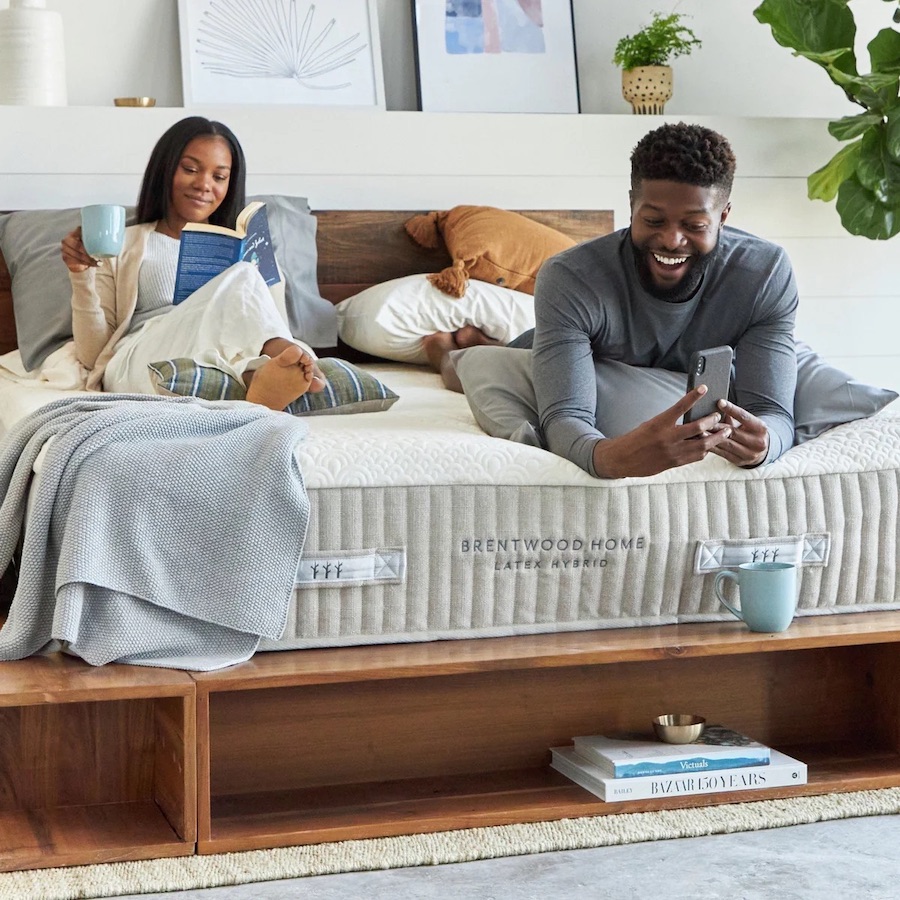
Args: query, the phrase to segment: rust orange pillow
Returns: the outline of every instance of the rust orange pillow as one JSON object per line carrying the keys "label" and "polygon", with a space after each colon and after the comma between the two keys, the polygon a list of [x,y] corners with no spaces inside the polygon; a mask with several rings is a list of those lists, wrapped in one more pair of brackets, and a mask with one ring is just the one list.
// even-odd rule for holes
{"label": "rust orange pillow", "polygon": [[406,232],[421,246],[435,248],[445,245],[454,263],[450,267],[428,276],[433,285],[447,294],[458,298],[464,295],[469,278],[492,283],[533,295],[537,272],[546,259],[574,245],[576,241],[560,232],[515,212],[484,206],[463,206],[444,211],[418,215],[406,222]]}

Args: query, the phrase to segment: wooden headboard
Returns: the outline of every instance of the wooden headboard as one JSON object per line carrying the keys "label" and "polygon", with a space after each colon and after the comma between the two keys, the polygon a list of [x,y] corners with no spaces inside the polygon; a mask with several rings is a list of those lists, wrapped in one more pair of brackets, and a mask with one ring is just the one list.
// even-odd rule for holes
{"label": "wooden headboard", "polygon": [[[422,210],[404,211],[364,211],[340,210],[317,212],[318,280],[322,296],[335,303],[373,284],[410,274],[439,271],[451,262],[445,250],[428,250],[416,245],[403,230],[404,222]],[[613,212],[604,210],[526,210],[522,214],[565,233],[578,241],[608,233],[613,229]],[[9,274],[4,260],[0,254],[0,354],[17,348]]]}
{"label": "wooden headboard", "polygon": [[14,349],[18,346],[16,338],[16,334],[9,272],[1,252],[0,255],[0,354],[8,352]]}
{"label": "wooden headboard", "polygon": [[[340,211],[315,212],[318,222],[318,281],[322,296],[336,303],[368,286],[406,275],[440,271],[452,262],[445,249],[433,250],[422,248],[410,239],[403,227],[406,221],[421,211]],[[613,213],[603,210],[520,210],[521,214],[554,228],[581,242],[613,230]]]}

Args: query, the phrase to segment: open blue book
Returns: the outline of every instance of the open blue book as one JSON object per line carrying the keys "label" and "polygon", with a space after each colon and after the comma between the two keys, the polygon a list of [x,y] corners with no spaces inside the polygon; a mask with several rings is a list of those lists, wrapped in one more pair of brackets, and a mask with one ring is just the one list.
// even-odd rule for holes
{"label": "open blue book", "polygon": [[210,280],[238,261],[247,261],[256,264],[267,285],[275,284],[281,280],[273,248],[265,204],[255,200],[246,206],[239,215],[234,229],[203,223],[187,223],[182,230],[173,301],[176,306]]}

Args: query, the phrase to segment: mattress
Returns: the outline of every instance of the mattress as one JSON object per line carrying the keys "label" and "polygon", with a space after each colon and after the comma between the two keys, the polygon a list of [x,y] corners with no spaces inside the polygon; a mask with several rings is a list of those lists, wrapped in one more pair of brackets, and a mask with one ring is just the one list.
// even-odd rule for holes
{"label": "mattress", "polygon": [[[401,397],[388,412],[308,418],[309,434],[295,451],[310,495],[311,519],[286,630],[281,639],[264,641],[260,649],[273,650],[495,636],[731,619],[714,597],[713,576],[722,568],[753,559],[795,561],[801,565],[799,615],[900,609],[898,495],[900,491],[900,414],[891,411],[839,427],[790,451],[774,464],[754,470],[739,470],[717,457],[648,478],[597,481],[567,461],[539,449],[489,437],[476,425],[464,397],[444,389],[438,376],[413,366],[380,365],[369,367]],[[63,393],[0,378],[0,435],[18,419]]]}

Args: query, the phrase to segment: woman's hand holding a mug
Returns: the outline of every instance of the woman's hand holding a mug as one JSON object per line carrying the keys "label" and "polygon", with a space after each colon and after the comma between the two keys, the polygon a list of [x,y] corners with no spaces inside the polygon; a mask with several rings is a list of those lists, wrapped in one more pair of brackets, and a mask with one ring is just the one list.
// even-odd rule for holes
{"label": "woman's hand holding a mug", "polygon": [[117,256],[123,248],[126,218],[126,210],[123,206],[108,204],[94,204],[81,208],[81,225],[63,239],[61,247],[62,258],[70,272],[79,273],[99,265],[99,259]]}
{"label": "woman's hand holding a mug", "polygon": [[84,272],[89,268],[98,266],[98,261],[88,254],[82,241],[82,230],[80,226],[65,236],[61,244],[61,255],[64,262],[70,272],[79,273]]}

